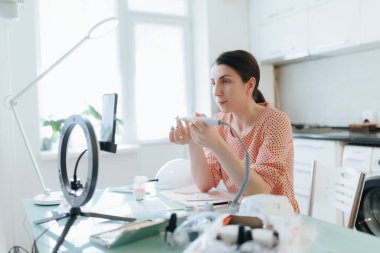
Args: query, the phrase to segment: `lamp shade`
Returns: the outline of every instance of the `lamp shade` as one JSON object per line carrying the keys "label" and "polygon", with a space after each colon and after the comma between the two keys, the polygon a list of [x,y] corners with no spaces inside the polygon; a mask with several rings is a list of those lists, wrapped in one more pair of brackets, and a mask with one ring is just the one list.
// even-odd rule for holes
{"label": "lamp shade", "polygon": [[0,0],[0,19],[17,19],[19,18],[18,13],[19,15],[19,10],[17,2],[8,0]]}

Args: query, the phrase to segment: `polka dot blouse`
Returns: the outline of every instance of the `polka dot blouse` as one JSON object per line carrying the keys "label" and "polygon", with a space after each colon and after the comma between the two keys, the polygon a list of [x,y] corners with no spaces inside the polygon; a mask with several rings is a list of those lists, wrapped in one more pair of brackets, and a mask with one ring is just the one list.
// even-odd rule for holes
{"label": "polka dot blouse", "polygon": [[[293,175],[293,171],[294,155],[292,130],[289,118],[285,113],[270,107],[267,103],[260,103],[265,109],[253,126],[249,133],[241,137],[242,141],[250,154],[250,169],[255,171],[271,187],[271,194],[287,196],[295,211],[299,213],[299,208],[294,196]],[[212,151],[206,148],[205,151],[206,158],[214,178],[214,188],[222,180],[230,192],[238,192],[238,186],[233,183],[229,176],[218,161]],[[245,159],[244,151],[240,144],[239,140],[233,135],[229,126],[217,126],[217,130],[232,150],[241,160]],[[214,117],[231,124],[232,113],[217,113]]]}

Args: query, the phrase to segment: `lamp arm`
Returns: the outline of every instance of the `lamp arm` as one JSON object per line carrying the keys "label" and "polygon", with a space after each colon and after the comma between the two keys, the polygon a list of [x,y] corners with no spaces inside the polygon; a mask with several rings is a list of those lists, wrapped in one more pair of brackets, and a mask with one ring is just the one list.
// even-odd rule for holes
{"label": "lamp arm", "polygon": [[34,169],[43,188],[44,192],[44,194],[48,194],[50,193],[50,189],[46,187],[46,185],[43,179],[39,168],[34,156],[33,155],[31,147],[27,138],[23,127],[19,118],[18,113],[16,109],[13,104],[11,104],[11,108],[22,136],[27,149],[29,155],[33,163],[33,165]]}
{"label": "lamp arm", "polygon": [[34,169],[43,188],[44,192],[43,197],[41,194],[36,196],[34,199],[34,203],[41,205],[47,205],[60,204],[62,197],[58,194],[53,193],[55,192],[50,192],[50,189],[46,187],[45,183],[43,179],[39,168],[26,135],[17,111],[16,109],[17,101],[20,97],[35,85],[51,71],[56,67],[69,56],[86,41],[91,38],[97,38],[95,37],[91,37],[91,34],[102,25],[110,21],[117,21],[117,18],[108,18],[99,22],[92,27],[86,35],[69,50],[65,53],[57,60],[44,71],[33,80],[19,92],[15,95],[10,95],[4,98],[3,102],[12,110],[14,116],[26,147],[29,155],[32,161]]}
{"label": "lamp arm", "polygon": [[250,161],[249,154],[244,144],[238,134],[233,127],[229,124],[225,122],[221,121],[219,121],[219,124],[226,125],[230,127],[230,128],[238,139],[241,145],[244,150],[245,154],[245,174],[241,185],[238,192],[237,193],[230,204],[230,207],[234,207],[237,203],[241,196],[243,192],[244,191],[249,179],[249,165]]}
{"label": "lamp arm", "polygon": [[75,45],[68,51],[63,55],[55,62],[42,73],[25,87],[17,94],[12,97],[9,101],[9,103],[13,108],[13,105],[17,104],[17,99],[20,97],[34,85],[39,81],[47,74],[58,65],[63,61],[70,55],[87,40],[89,39],[88,35],[87,35]]}
{"label": "lamp arm", "polygon": [[17,99],[19,98],[32,87],[47,74],[63,61],[70,55],[87,40],[90,38],[86,36],[76,44],[68,51],[63,55],[47,69],[31,82],[17,94],[14,96],[9,96],[10,98],[8,102],[16,121],[29,155],[32,161],[34,169],[43,188],[45,196],[50,193],[50,189],[46,187],[46,186],[35,158],[23,127],[16,108],[17,103]]}

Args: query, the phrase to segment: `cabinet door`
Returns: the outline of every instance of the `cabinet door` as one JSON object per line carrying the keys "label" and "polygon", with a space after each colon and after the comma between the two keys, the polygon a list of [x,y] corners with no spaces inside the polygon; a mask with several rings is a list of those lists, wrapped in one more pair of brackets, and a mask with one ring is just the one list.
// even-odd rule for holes
{"label": "cabinet door", "polygon": [[284,56],[285,60],[290,60],[292,59],[304,57],[308,55],[308,42],[307,38],[308,24],[307,11],[302,12],[289,16],[283,19],[284,27],[283,26],[284,31],[284,35],[283,39],[285,44],[285,54]]}
{"label": "cabinet door", "polygon": [[340,142],[324,140],[299,139],[294,139],[295,163],[310,164],[313,159],[331,166],[338,167],[341,163],[342,149],[342,145]]}
{"label": "cabinet door", "polygon": [[260,13],[259,22],[260,24],[264,24],[295,13],[302,10],[306,10],[306,9],[308,5],[307,1],[303,0],[259,0],[259,5]]}
{"label": "cabinet door", "polygon": [[362,44],[369,43],[377,41],[380,41],[380,31],[379,27],[380,21],[380,1],[378,0],[361,0],[361,9],[360,7],[361,15],[361,42]]}
{"label": "cabinet door", "polygon": [[259,33],[260,33],[260,57],[262,61],[281,58],[285,55],[285,45],[283,39],[285,34],[284,27],[283,23],[279,21],[280,22],[273,22],[266,24],[261,25]]}
{"label": "cabinet door", "polygon": [[260,25],[260,42],[261,60],[268,60],[281,59],[288,60],[303,57],[308,55],[307,28],[307,12],[300,12],[300,13],[291,15],[273,22],[266,24]]}
{"label": "cabinet door", "polygon": [[286,0],[259,0],[260,15],[259,20],[260,20],[260,24],[263,24],[274,20],[280,17],[285,10],[287,5],[288,5],[288,1]]}
{"label": "cabinet door", "polygon": [[359,35],[360,37],[359,26],[360,21],[359,12],[360,7],[359,0],[336,0],[334,1],[329,1],[325,3],[309,9],[310,35],[309,34],[310,46],[310,54],[317,54],[335,50],[341,49],[359,44]]}
{"label": "cabinet door", "polygon": [[311,8],[312,8],[318,5],[323,4],[330,1],[334,1],[332,0],[309,0],[308,7]]}

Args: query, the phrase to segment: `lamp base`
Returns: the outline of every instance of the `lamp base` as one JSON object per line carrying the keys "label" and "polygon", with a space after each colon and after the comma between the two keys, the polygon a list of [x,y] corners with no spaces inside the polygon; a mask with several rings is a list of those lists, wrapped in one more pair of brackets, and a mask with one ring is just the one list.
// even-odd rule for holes
{"label": "lamp base", "polygon": [[52,192],[41,194],[36,195],[33,199],[33,203],[37,205],[42,205],[46,206],[53,205],[59,205],[63,199],[62,192],[58,191],[60,192]]}

